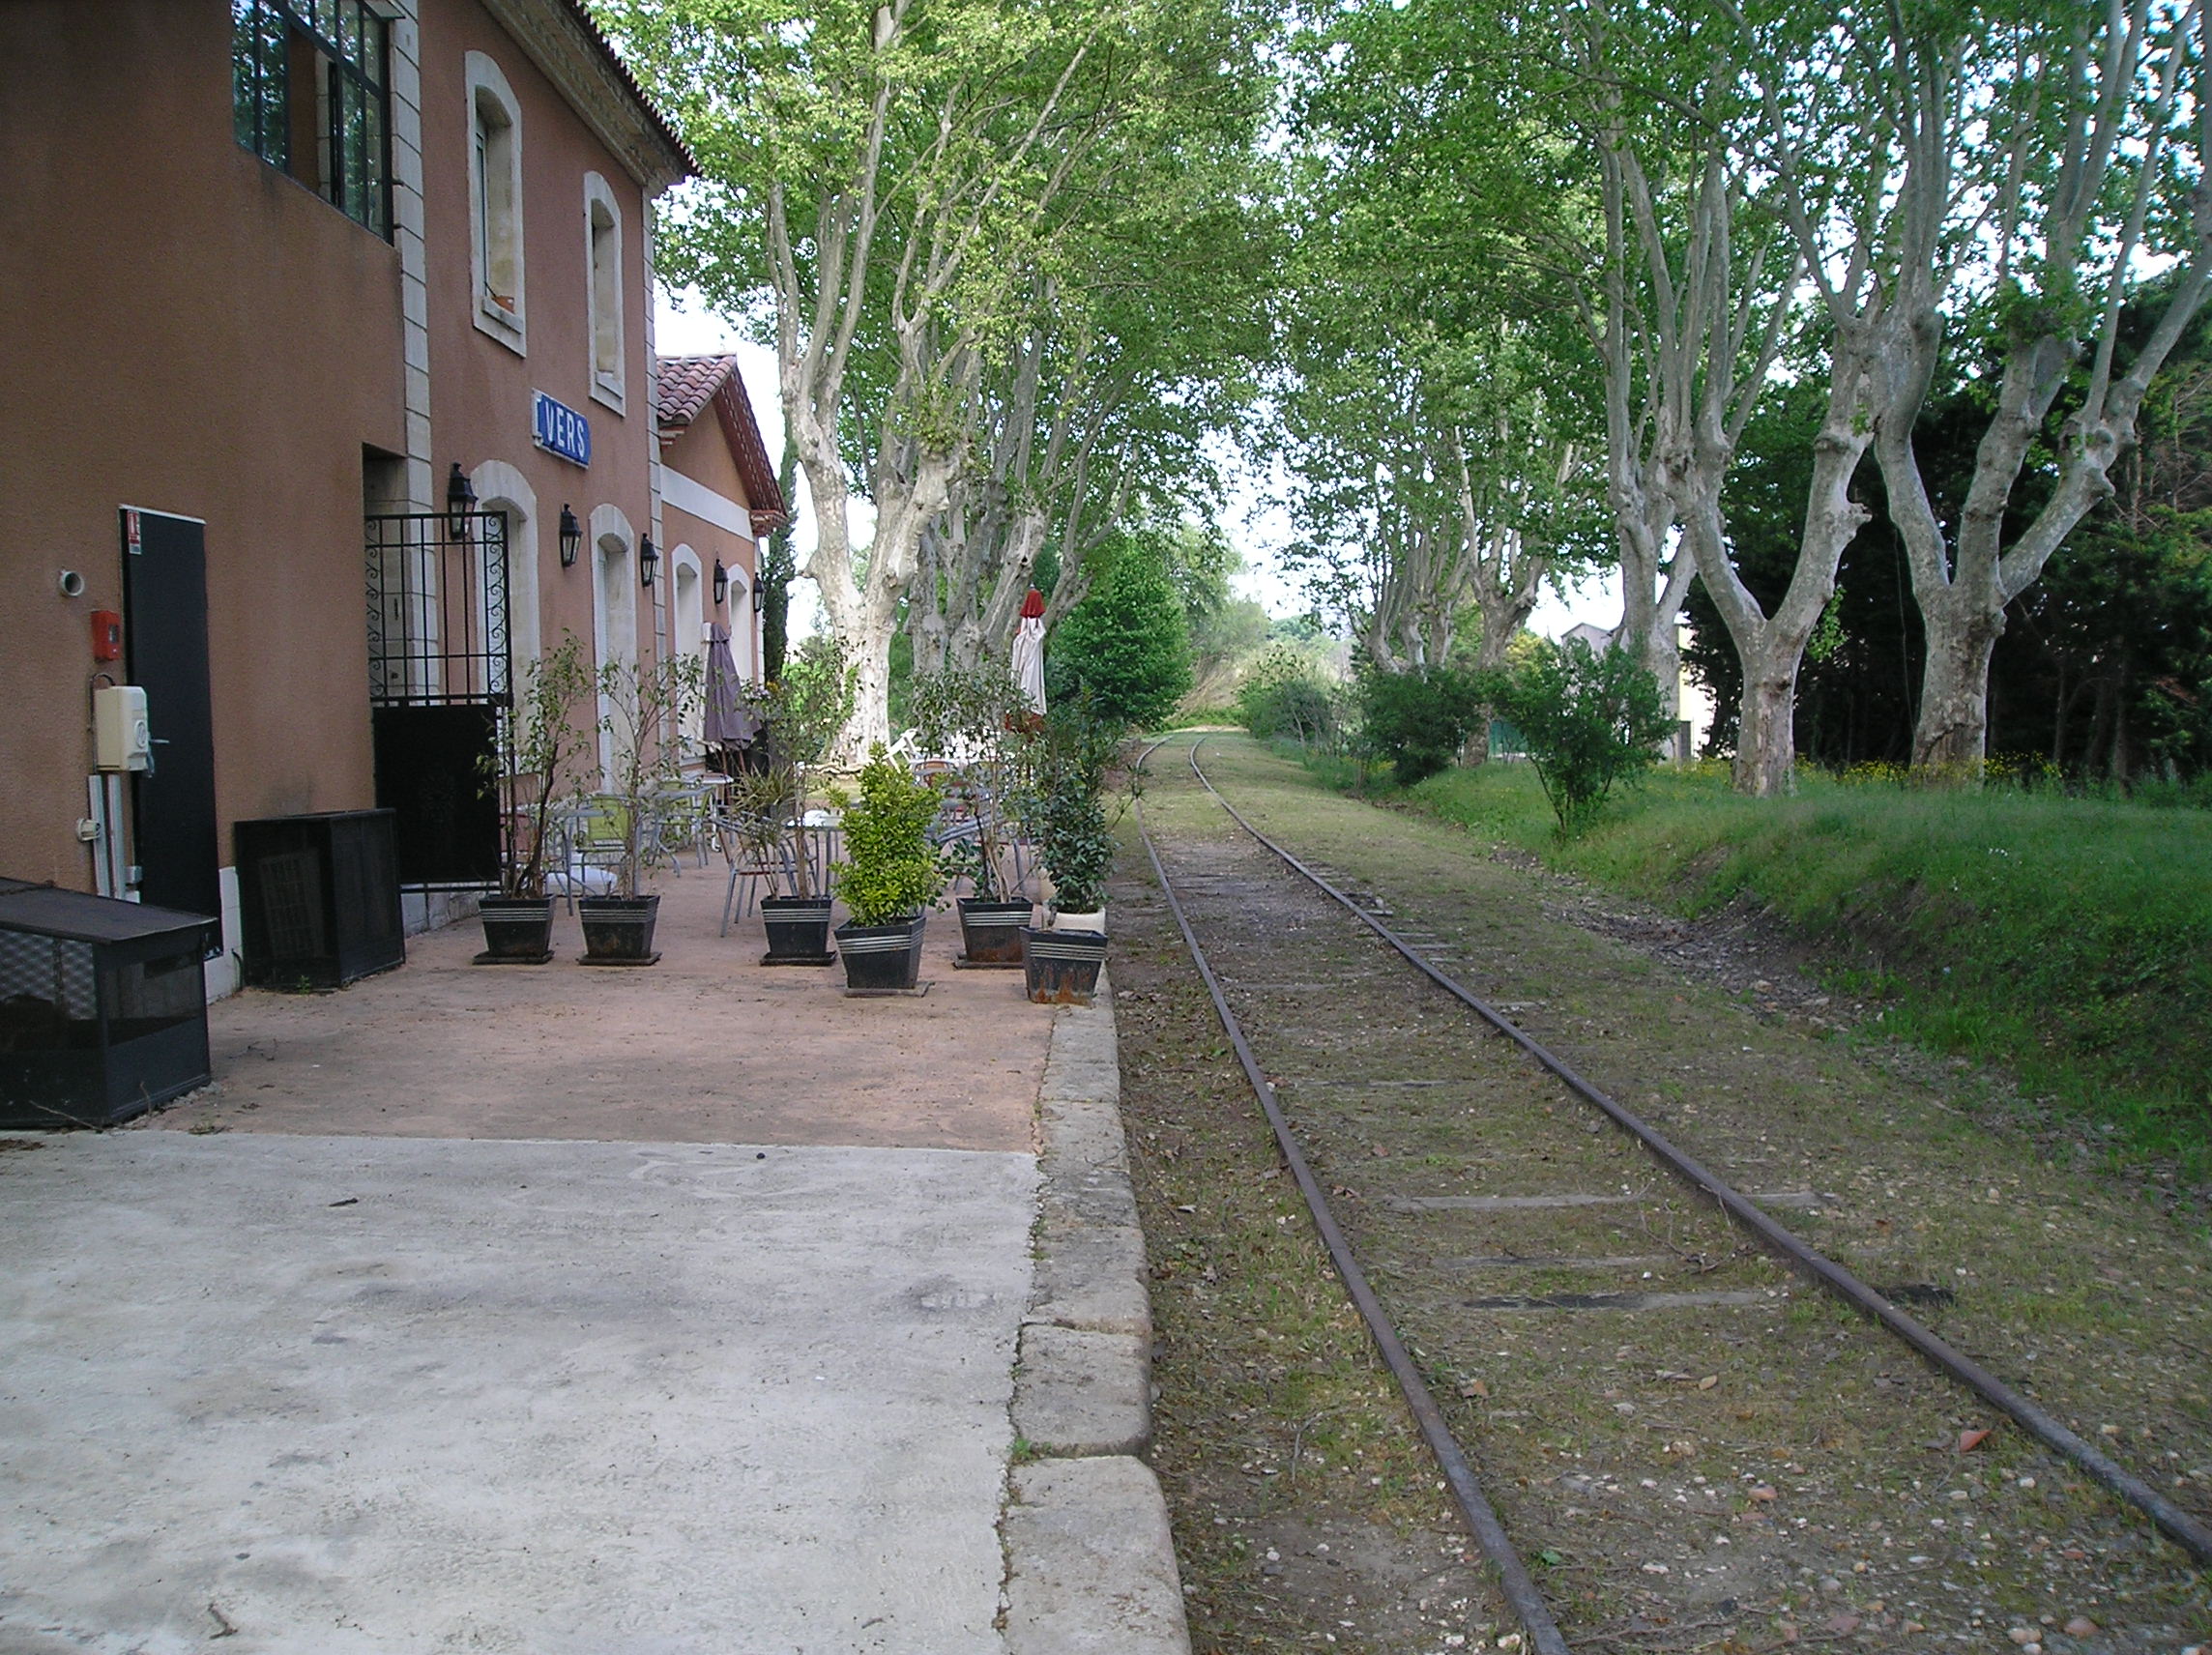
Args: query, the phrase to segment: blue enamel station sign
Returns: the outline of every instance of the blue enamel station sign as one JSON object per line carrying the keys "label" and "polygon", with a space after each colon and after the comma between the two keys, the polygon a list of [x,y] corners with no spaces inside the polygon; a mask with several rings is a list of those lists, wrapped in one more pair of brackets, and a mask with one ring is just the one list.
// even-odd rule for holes
{"label": "blue enamel station sign", "polygon": [[588,468],[591,460],[592,441],[590,424],[587,418],[541,392],[533,391],[533,432],[536,445],[581,467]]}

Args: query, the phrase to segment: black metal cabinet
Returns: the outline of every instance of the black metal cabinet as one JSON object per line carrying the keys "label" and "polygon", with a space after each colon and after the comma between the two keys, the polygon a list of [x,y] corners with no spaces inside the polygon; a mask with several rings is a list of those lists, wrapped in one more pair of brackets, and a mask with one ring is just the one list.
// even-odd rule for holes
{"label": "black metal cabinet", "polygon": [[326,813],[238,822],[234,829],[241,910],[243,977],[249,986],[333,988],[405,963],[403,925],[393,835],[393,811],[383,809]]}
{"label": "black metal cabinet", "polygon": [[202,959],[215,942],[218,922],[205,916],[12,881],[0,881],[0,1129],[109,1126],[209,1082],[211,1070]]}

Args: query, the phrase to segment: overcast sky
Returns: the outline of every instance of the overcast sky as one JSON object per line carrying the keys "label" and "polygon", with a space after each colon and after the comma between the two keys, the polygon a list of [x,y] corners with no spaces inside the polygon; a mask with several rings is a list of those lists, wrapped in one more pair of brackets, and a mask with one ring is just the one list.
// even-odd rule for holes
{"label": "overcast sky", "polygon": [[[655,348],[662,357],[734,353],[771,458],[780,457],[783,432],[773,352],[740,338],[736,329],[690,295],[660,292],[656,295]],[[1290,523],[1282,508],[1266,498],[1267,479],[1246,469],[1235,469],[1223,525],[1247,566],[1237,585],[1274,616],[1295,615],[1308,607],[1298,585],[1281,569],[1274,553],[1291,538]],[[1610,627],[1621,618],[1616,569],[1590,581],[1563,600],[1547,593],[1530,621],[1532,629],[1551,637],[1585,620]],[[792,584],[791,630],[794,638],[812,632],[819,612],[812,581],[799,580]],[[810,513],[804,508],[804,483],[801,478],[798,540],[801,561],[813,538]],[[866,503],[856,500],[855,539],[864,544],[872,527]]]}

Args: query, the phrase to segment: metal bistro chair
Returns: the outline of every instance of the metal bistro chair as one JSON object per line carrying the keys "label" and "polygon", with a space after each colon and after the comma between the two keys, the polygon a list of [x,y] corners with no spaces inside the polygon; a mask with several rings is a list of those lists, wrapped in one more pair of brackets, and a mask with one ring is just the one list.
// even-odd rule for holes
{"label": "metal bistro chair", "polygon": [[[570,818],[568,860],[582,894],[595,895],[613,888],[627,850],[628,805],[619,797],[593,794]],[[640,823],[638,850],[641,868],[650,868],[657,856],[653,817],[649,810]]]}
{"label": "metal bistro chair", "polygon": [[688,850],[697,856],[700,868],[708,866],[712,820],[711,790],[701,785],[686,785],[664,791],[654,798],[647,820],[655,857],[664,857],[672,869],[680,878],[682,854]]}
{"label": "metal bistro chair", "polygon": [[714,833],[728,866],[729,877],[719,934],[726,938],[734,910],[740,919],[758,907],[760,896],[772,895],[779,876],[796,888],[796,868],[790,844],[771,818],[720,814],[714,820]]}

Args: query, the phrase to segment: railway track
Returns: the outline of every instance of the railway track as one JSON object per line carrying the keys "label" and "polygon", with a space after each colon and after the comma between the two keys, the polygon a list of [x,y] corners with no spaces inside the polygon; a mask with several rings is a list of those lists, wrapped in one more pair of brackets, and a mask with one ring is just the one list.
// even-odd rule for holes
{"label": "railway track", "polygon": [[[1557,1468],[1512,1486],[1548,1487],[1568,1518],[1619,1516],[1662,1482],[1626,1473],[1657,1444],[1679,1511],[1616,1528],[1644,1579],[1612,1594],[1616,1611],[1636,1598],[1658,1625],[1724,1624],[1759,1580],[1791,1582],[1837,1529],[1790,1496],[1819,1492],[1805,1467],[1775,1454],[1770,1385],[1793,1373],[1834,1381],[1844,1320],[1812,1301],[1823,1291],[1910,1348],[1944,1382],[1868,1371],[1857,1388],[1837,1391],[1838,1440],[1853,1444],[1875,1489],[1918,1507],[1932,1428],[1941,1438],[1963,1391],[2012,1420],[2027,1437],[2130,1502],[2198,1561],[2212,1560],[2212,1533],[2185,1509],[1776,1220],[1774,1211],[1818,1211],[1835,1199],[1819,1188],[1732,1179],[1693,1158],[1452,975],[1449,939],[1416,930],[1262,832],[1208,778],[1191,742],[1190,779],[1236,826],[1231,833],[1177,840],[1164,857],[1148,822],[1139,823],[1156,878],[1322,1235],[1532,1648],[1557,1655],[1570,1647],[1532,1571],[1474,1472],[1462,1442],[1528,1435],[1515,1413],[1558,1434],[1538,1455]],[[1924,1551],[1851,1565],[1885,1582],[1870,1614],[1842,1608],[1819,1623],[1831,1637],[1896,1635],[1908,1647],[1937,1620],[1944,1561]],[[1499,1409],[1485,1379],[1541,1351],[1544,1368],[1578,1374],[1598,1392],[1549,1409]],[[1857,1548],[1893,1553],[1903,1532],[1874,1516]],[[1840,1583],[1823,1574],[1808,1591],[1811,1611]],[[2055,1647],[2155,1648],[2153,1643],[2071,1643],[2053,1633]],[[1951,1572],[1985,1566],[1970,1545]],[[1562,1553],[1538,1547],[1549,1577]],[[1942,1491],[1951,1511],[1974,1495]]]}

